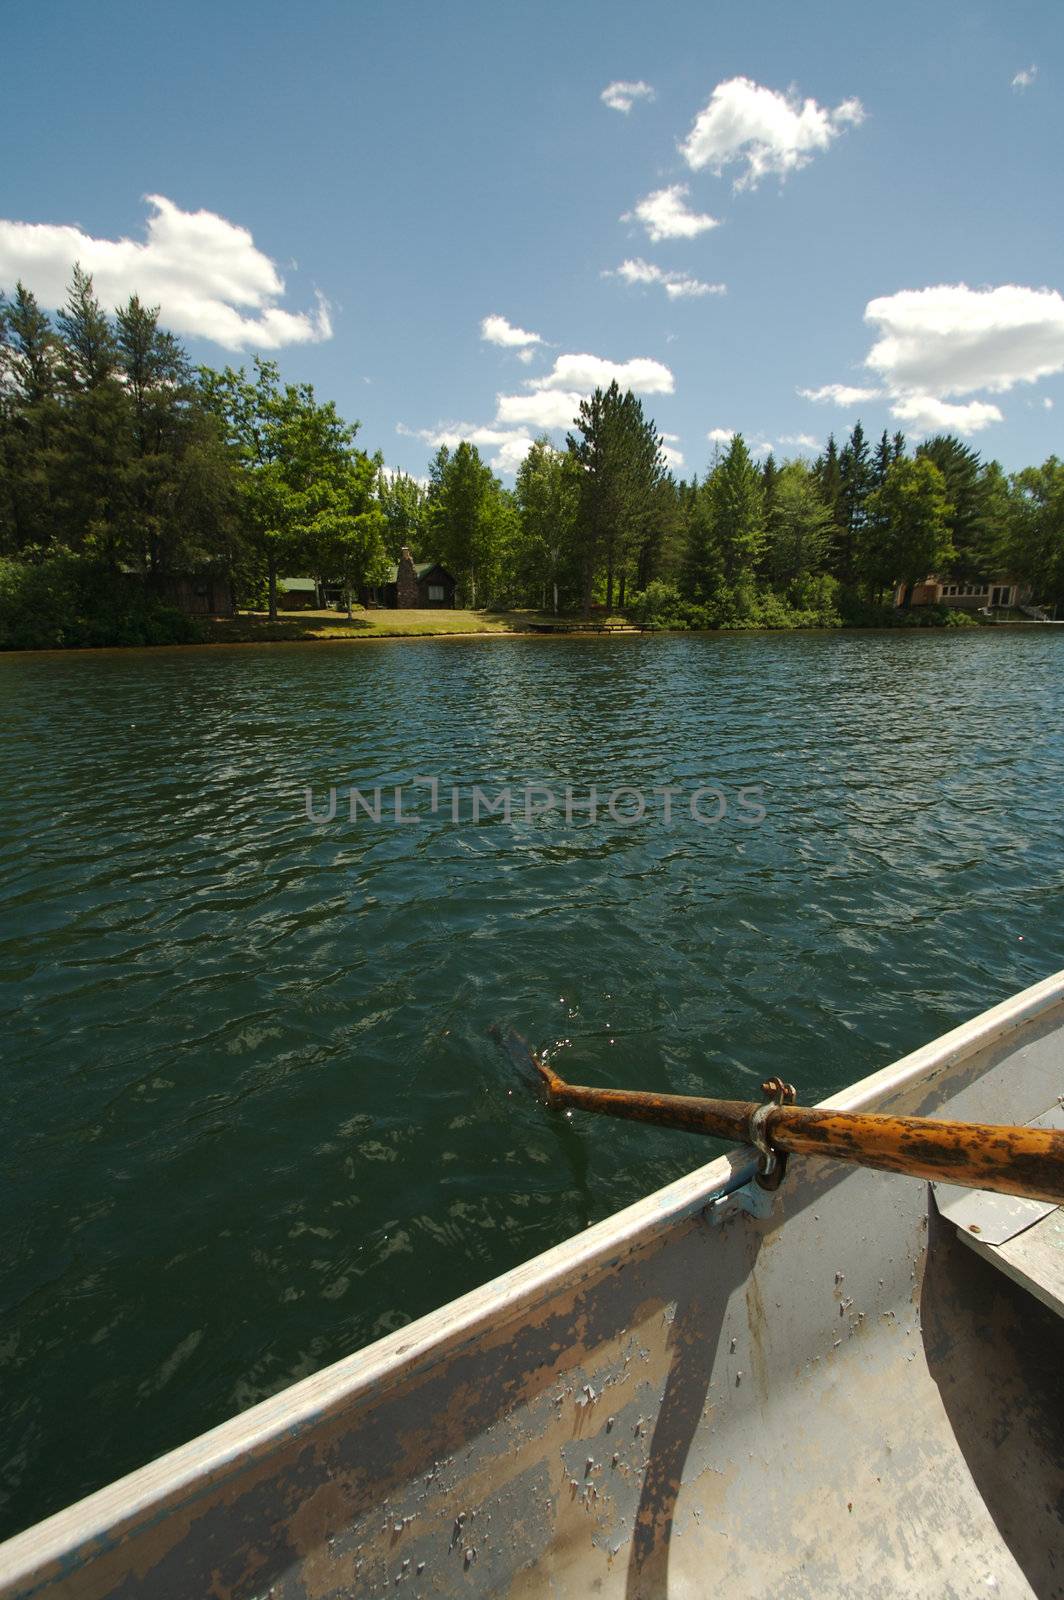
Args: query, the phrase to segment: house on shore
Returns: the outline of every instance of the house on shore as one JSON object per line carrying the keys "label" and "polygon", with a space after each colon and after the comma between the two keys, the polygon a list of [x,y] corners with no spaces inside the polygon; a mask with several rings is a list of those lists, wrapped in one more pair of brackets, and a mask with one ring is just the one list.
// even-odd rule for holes
{"label": "house on shore", "polygon": [[453,575],[439,563],[434,561],[414,563],[410,549],[404,547],[399,561],[383,583],[363,588],[361,597],[366,606],[407,609],[427,609],[454,608],[457,583]]}
{"label": "house on shore", "polygon": [[318,580],[310,576],[282,577],[277,578],[277,599],[278,607],[285,610],[321,609],[323,605],[323,598]]}
{"label": "house on shore", "polygon": [[[954,580],[932,575],[912,587],[908,602],[911,608],[939,605],[952,609],[969,611],[1020,608],[1031,605],[1032,587],[1009,575],[1000,575],[992,579]],[[905,606],[907,585],[899,582],[894,593],[895,607]]]}

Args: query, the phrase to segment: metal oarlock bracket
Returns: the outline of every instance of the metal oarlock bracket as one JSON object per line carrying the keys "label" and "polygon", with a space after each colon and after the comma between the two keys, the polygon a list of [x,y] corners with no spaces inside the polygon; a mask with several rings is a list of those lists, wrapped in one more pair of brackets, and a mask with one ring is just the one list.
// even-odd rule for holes
{"label": "metal oarlock bracket", "polygon": [[793,1104],[796,1098],[796,1089],[777,1076],[762,1083],[762,1091],[766,1102],[750,1116],[749,1131],[751,1141],[759,1152],[760,1160],[756,1182],[759,1187],[766,1190],[774,1190],[779,1187],[786,1170],[787,1156],[786,1151],[776,1151],[769,1142],[765,1130],[765,1123],[770,1112],[774,1109],[785,1104]]}

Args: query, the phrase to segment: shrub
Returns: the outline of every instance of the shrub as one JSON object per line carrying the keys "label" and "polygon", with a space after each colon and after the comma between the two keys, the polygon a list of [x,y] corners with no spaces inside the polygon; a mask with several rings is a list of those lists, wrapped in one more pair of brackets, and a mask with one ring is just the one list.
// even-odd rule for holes
{"label": "shrub", "polygon": [[65,552],[34,562],[0,558],[0,649],[34,649],[157,645],[198,642],[204,635],[198,622],[180,609],[149,596],[136,578],[113,572]]}
{"label": "shrub", "polygon": [[678,590],[672,585],[660,580],[653,580],[646,589],[636,594],[632,599],[629,609],[634,619],[647,629],[658,629],[685,625],[682,614],[683,604]]}

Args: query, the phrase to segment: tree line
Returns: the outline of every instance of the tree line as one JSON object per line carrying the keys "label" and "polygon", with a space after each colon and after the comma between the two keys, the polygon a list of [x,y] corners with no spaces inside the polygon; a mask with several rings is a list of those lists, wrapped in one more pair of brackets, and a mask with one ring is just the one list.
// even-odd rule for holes
{"label": "tree line", "polygon": [[207,571],[224,577],[240,606],[277,611],[279,577],[307,573],[338,585],[349,599],[386,578],[404,546],[451,569],[463,603],[473,607],[536,608],[557,613],[625,609],[650,626],[797,626],[890,620],[897,583],[904,597],[930,572],[964,583],[1006,572],[1047,605],[1064,604],[1064,465],[1056,457],[1012,475],[948,434],[925,440],[911,453],[899,432],[870,445],[859,421],[840,447],[832,437],[816,460],[754,461],[740,434],[718,450],[703,478],[677,479],[667,468],[661,436],[636,397],[613,384],[582,401],[563,449],[539,437],[507,490],[470,441],[436,451],[423,484],[356,446],[357,429],[305,384],[284,383],[275,364],[257,359],[250,370],[194,368],[183,348],[135,294],[110,317],[85,273],[75,268],[66,303],[52,320],[24,284],[0,300],[0,644],[136,642],[191,636],[194,626],[168,599],[167,579]]}

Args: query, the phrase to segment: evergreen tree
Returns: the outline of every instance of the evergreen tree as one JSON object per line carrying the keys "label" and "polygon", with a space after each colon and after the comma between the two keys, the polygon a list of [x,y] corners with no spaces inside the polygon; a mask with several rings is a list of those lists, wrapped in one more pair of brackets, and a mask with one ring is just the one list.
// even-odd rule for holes
{"label": "evergreen tree", "polygon": [[813,475],[801,461],[787,463],[774,477],[772,504],[766,508],[765,569],[773,584],[783,588],[824,571],[831,552],[833,529],[831,518],[819,495]]}
{"label": "evergreen tree", "polygon": [[43,553],[61,541],[62,530],[57,521],[54,497],[52,452],[58,420],[58,370],[60,347],[47,316],[41,311],[34,295],[19,281],[12,301],[0,294],[0,554]]}
{"label": "evergreen tree", "polygon": [[836,575],[845,589],[852,588],[856,580],[856,552],[863,539],[867,502],[872,486],[872,470],[867,442],[859,420],[839,456],[840,495],[838,504],[839,532],[835,560]]}
{"label": "evergreen tree", "polygon": [[724,583],[731,585],[751,575],[761,553],[764,540],[764,497],[760,474],[751,459],[742,435],[735,434],[726,455],[706,483],[714,538],[720,553]]}
{"label": "evergreen tree", "polygon": [[955,553],[950,574],[964,580],[986,577],[983,564],[989,531],[986,522],[986,491],[978,452],[965,445],[953,435],[944,434],[935,436],[918,445],[916,456],[933,462],[943,476],[950,505],[950,534]]}
{"label": "evergreen tree", "polygon": [[567,436],[567,446],[581,472],[581,508],[578,535],[584,613],[589,614],[595,580],[604,571],[606,610],[612,609],[615,578],[624,582],[638,564],[648,567],[654,559],[655,527],[655,489],[665,475],[665,465],[655,424],[644,417],[641,404],[629,390],[623,396],[615,380],[605,392],[600,389],[581,403],[576,421],[580,437]]}

